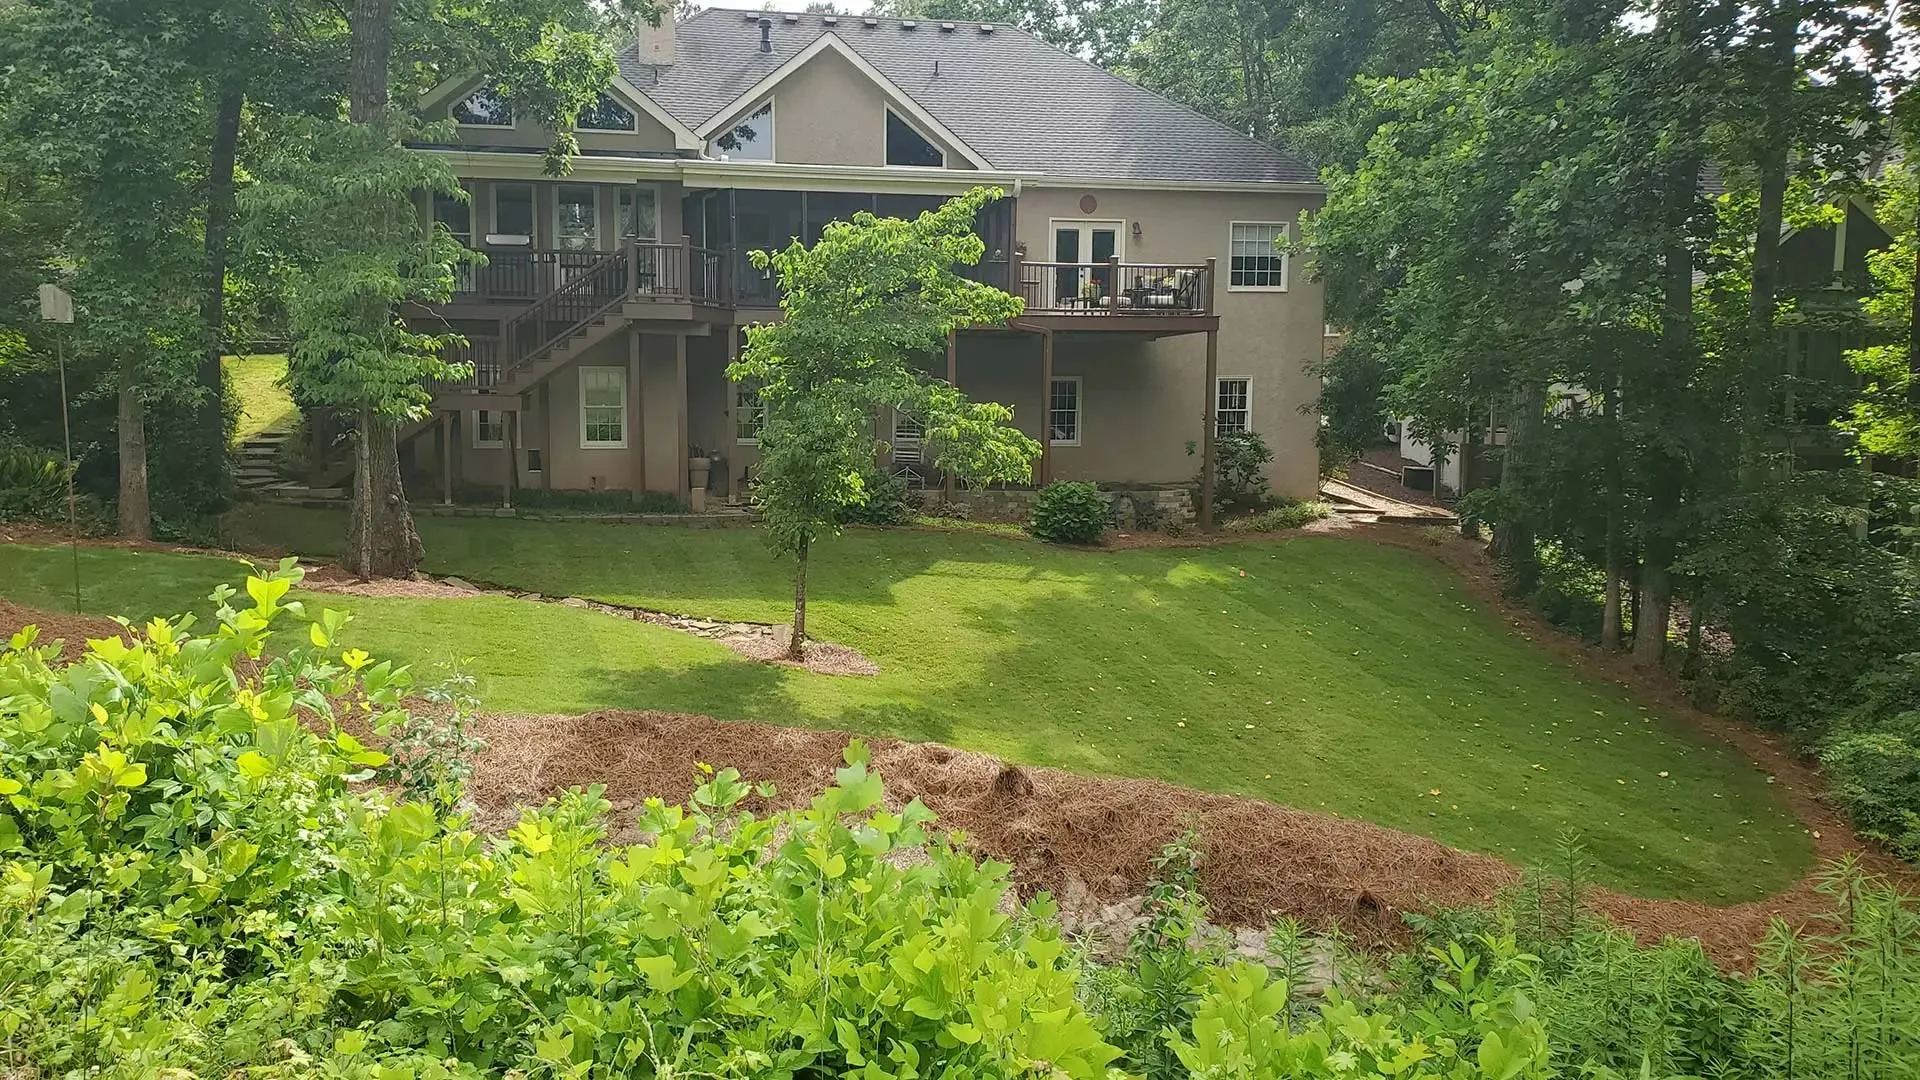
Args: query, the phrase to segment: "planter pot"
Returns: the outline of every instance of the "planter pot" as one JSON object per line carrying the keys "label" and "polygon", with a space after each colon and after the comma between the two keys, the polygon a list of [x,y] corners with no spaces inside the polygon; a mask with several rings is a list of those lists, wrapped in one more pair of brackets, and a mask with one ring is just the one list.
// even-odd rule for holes
{"label": "planter pot", "polygon": [[689,479],[690,509],[696,513],[705,510],[705,499],[711,465],[711,459],[704,457],[690,457],[687,463]]}

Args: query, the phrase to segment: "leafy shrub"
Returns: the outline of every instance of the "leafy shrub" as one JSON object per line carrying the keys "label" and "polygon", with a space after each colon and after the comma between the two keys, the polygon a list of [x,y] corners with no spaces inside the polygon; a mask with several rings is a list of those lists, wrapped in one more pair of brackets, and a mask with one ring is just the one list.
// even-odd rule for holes
{"label": "leafy shrub", "polygon": [[[1270,499],[1270,485],[1264,473],[1265,466],[1273,460],[1274,455],[1262,436],[1249,430],[1229,433],[1215,438],[1215,499],[1221,506],[1245,508],[1266,506]],[[1189,456],[1198,453],[1197,442],[1190,441],[1185,445]],[[1202,478],[1196,477],[1195,483],[1199,484]]]}
{"label": "leafy shrub", "polygon": [[15,521],[55,522],[65,520],[68,471],[63,460],[50,452],[23,445],[0,445],[0,522]]}
{"label": "leafy shrub", "polygon": [[1920,862],[1920,653],[1909,653],[1861,678],[1854,687],[1858,701],[1837,732],[1825,741],[1820,753],[1835,798],[1846,808],[1861,831],[1879,839],[1907,859]]}
{"label": "leafy shrub", "polygon": [[1111,511],[1108,501],[1091,482],[1055,481],[1041,491],[1036,501],[1028,529],[1034,536],[1049,542],[1063,544],[1091,544],[1097,542],[1109,523]]}
{"label": "leafy shrub", "polygon": [[876,468],[871,468],[862,472],[863,501],[844,506],[837,516],[841,524],[861,524],[875,526],[900,526],[910,522],[915,511],[906,481],[893,473]]}
{"label": "leafy shrub", "polygon": [[1223,527],[1230,532],[1266,532],[1297,528],[1329,516],[1332,512],[1331,504],[1318,501],[1295,502],[1289,501],[1252,515],[1229,519]]}
{"label": "leafy shrub", "polygon": [[[282,602],[297,568],[246,583],[253,606],[234,608],[224,588],[213,636],[193,637],[188,620],[154,620],[129,644],[110,638],[64,669],[24,631],[0,659],[0,1013],[0,1061],[34,1075],[75,1072],[315,1075],[845,1075],[874,1063],[936,1075],[1025,1076],[1042,1060],[1058,1080],[1099,1080],[1115,1055],[1074,1000],[1075,970],[1047,903],[1008,908],[1005,864],[982,863],[926,832],[932,816],[917,800],[891,812],[861,743],[850,744],[835,784],[803,810],[764,819],[738,809],[752,790],[733,770],[707,771],[687,807],[648,801],[639,824],[645,843],[617,845],[599,789],[577,790],[525,813],[510,833],[489,841],[444,807],[445,774],[425,780],[435,802],[415,802],[351,784],[390,762],[338,729],[348,719],[413,739],[396,703],[411,685],[407,673],[335,644],[345,617]],[[271,624],[293,618],[309,625],[264,660]]]}

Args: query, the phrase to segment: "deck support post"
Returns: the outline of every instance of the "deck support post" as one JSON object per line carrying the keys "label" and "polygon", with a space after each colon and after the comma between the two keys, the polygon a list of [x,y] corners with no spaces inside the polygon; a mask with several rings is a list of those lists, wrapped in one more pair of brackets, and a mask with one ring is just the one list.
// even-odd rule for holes
{"label": "deck support post", "polygon": [[453,501],[454,450],[454,411],[448,410],[441,413],[439,425],[439,442],[442,485],[441,503],[445,506],[451,506]]}
{"label": "deck support post", "polygon": [[643,416],[645,403],[642,387],[641,334],[634,329],[628,328],[628,379],[627,406],[631,415],[628,434],[633,473],[632,494],[637,503],[648,490],[647,459]]}
{"label": "deck support post", "polygon": [[730,505],[742,504],[746,495],[744,487],[736,488],[736,469],[744,473],[744,467],[738,458],[739,448],[739,387],[724,373],[739,360],[741,329],[730,324],[723,327],[727,337],[724,356],[723,381],[724,405],[723,414],[726,418],[726,499]]}
{"label": "deck support post", "polygon": [[504,411],[501,418],[502,427],[503,469],[503,486],[502,507],[511,510],[513,506],[513,494],[517,481],[516,454],[516,433],[518,409]]}
{"label": "deck support post", "polygon": [[[950,331],[947,337],[946,348],[946,381],[957,390],[957,331]],[[955,476],[951,468],[943,465],[943,499],[950,503],[954,499],[956,486]]]}
{"label": "deck support post", "polygon": [[690,442],[688,401],[688,378],[687,339],[685,334],[674,334],[673,338],[675,351],[675,370],[677,415],[676,422],[677,444],[674,458],[678,477],[677,489],[683,506],[691,507],[690,479],[688,465]]}
{"label": "deck support post", "polygon": [[1216,448],[1215,444],[1218,372],[1218,329],[1212,329],[1206,335],[1205,383],[1203,401],[1202,460],[1200,492],[1199,527],[1202,532],[1212,532],[1214,527],[1214,493],[1216,474]]}
{"label": "deck support post", "polygon": [[1041,452],[1035,486],[1043,490],[1051,481],[1051,385],[1053,380],[1054,336],[1051,329],[1041,331],[1042,360],[1041,365],[1041,387],[1040,432]]}

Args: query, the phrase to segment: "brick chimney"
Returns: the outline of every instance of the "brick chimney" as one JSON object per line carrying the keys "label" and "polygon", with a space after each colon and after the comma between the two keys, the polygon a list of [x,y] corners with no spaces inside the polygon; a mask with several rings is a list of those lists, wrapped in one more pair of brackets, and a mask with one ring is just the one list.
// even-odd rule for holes
{"label": "brick chimney", "polygon": [[641,63],[660,66],[669,66],[675,62],[676,40],[673,12],[670,8],[660,11],[660,25],[654,27],[644,15],[637,18],[637,44],[638,58]]}

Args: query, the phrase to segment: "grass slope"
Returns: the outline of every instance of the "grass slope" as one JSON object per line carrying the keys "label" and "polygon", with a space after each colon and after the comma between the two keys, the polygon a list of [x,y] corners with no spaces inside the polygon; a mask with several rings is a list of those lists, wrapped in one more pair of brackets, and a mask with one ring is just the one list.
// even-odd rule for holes
{"label": "grass slope", "polygon": [[297,411],[289,393],[279,382],[287,373],[287,359],[281,353],[223,357],[223,364],[241,405],[241,414],[236,433],[236,441],[243,441],[264,431],[279,429],[291,424]]}
{"label": "grass slope", "polygon": [[[491,598],[427,601],[326,598],[357,613],[356,643],[422,665],[467,659],[493,709],[572,712],[603,706],[649,707],[933,740],[1092,773],[1138,775],[1358,817],[1527,863],[1550,859],[1560,830],[1578,829],[1610,884],[1650,895],[1729,901],[1764,895],[1796,879],[1812,857],[1806,836],[1746,761],[1636,706],[1618,689],[1586,679],[1466,598],[1447,573],[1410,553],[1327,537],[1199,549],[1085,553],[973,535],[858,531],[820,547],[810,577],[814,635],[858,647],[883,668],[875,679],[835,678],[742,662],[714,643],[574,609]],[[432,570],[478,580],[728,619],[779,621],[788,616],[789,578],[753,532],[481,519],[422,519]],[[0,581],[25,581],[5,594],[26,604],[59,604],[43,565],[64,553],[0,548]],[[252,529],[333,541],[341,523],[331,512],[251,509]],[[192,592],[228,575],[227,563],[208,559]],[[100,592],[126,614],[153,595]]]}

